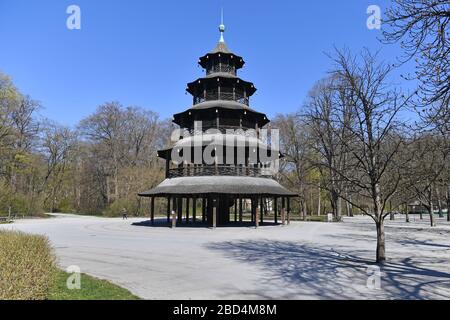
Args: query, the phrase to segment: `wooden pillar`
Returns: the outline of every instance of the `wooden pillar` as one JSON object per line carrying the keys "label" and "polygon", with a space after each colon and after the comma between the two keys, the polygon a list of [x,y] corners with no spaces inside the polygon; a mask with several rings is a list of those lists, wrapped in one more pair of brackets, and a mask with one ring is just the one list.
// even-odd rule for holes
{"label": "wooden pillar", "polygon": [[170,208],[171,198],[169,197],[167,197],[167,223],[170,223],[171,216],[170,218],[171,211]]}
{"label": "wooden pillar", "polygon": [[186,224],[189,224],[189,219],[190,203],[190,199],[188,196],[186,199]]}
{"label": "wooden pillar", "polygon": [[206,221],[206,200],[203,196],[202,198],[202,223],[205,223]]}
{"label": "wooden pillar", "polygon": [[155,198],[153,197],[151,197],[151,225],[154,225],[154,216],[155,202]]}
{"label": "wooden pillar", "polygon": [[282,217],[282,225],[285,225],[286,223],[286,213],[285,206],[286,200],[285,202],[285,197],[282,197],[282,207],[281,211]]}
{"label": "wooden pillar", "polygon": [[278,198],[276,197],[274,197],[273,201],[274,201],[273,205],[274,217],[274,223],[277,224],[278,222]]}
{"label": "wooden pillar", "polygon": [[260,202],[260,221],[261,225],[263,224],[264,220],[264,199],[265,198],[261,197]]}
{"label": "wooden pillar", "polygon": [[182,223],[182,212],[183,202],[183,198],[178,198],[178,203],[177,208],[178,214],[177,223],[180,224]]}
{"label": "wooden pillar", "polygon": [[243,212],[242,199],[240,195],[239,198],[239,222],[242,223],[243,219]]}
{"label": "wooden pillar", "polygon": [[193,223],[196,223],[196,217],[197,203],[197,199],[195,196],[193,199]]}
{"label": "wooden pillar", "polygon": [[254,211],[255,207],[254,209],[255,205],[254,206],[255,199],[253,198],[250,199],[251,203],[251,221],[253,224],[254,220]]}

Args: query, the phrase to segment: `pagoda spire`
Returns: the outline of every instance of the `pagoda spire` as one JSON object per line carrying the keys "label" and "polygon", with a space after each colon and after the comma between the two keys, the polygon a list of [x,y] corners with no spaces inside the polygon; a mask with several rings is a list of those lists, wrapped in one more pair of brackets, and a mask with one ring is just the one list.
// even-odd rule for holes
{"label": "pagoda spire", "polygon": [[223,7],[221,10],[221,23],[219,27],[220,34],[220,38],[219,42],[221,43],[225,43],[224,36],[225,29],[224,20]]}

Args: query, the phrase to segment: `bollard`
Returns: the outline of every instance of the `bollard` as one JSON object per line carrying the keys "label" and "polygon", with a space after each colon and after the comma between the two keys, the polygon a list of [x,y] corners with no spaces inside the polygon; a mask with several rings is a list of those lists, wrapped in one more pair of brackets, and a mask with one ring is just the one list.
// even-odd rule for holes
{"label": "bollard", "polygon": [[217,209],[215,206],[213,209],[213,229],[216,229],[217,223]]}
{"label": "bollard", "polygon": [[176,228],[177,218],[175,211],[172,211],[171,214],[172,224],[171,228],[173,229]]}

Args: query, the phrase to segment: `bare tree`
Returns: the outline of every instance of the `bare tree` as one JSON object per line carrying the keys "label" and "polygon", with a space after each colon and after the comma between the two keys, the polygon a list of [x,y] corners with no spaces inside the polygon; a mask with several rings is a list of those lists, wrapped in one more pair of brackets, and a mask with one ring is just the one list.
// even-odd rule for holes
{"label": "bare tree", "polygon": [[396,192],[402,177],[400,168],[405,164],[399,155],[399,151],[405,143],[400,132],[401,124],[398,118],[399,111],[406,107],[408,100],[401,95],[398,91],[390,88],[389,77],[393,67],[382,63],[377,63],[375,55],[365,49],[358,57],[346,52],[337,50],[334,59],[336,66],[332,73],[341,80],[350,96],[349,101],[355,121],[344,124],[349,133],[348,139],[341,139],[340,142],[351,156],[347,160],[352,171],[342,170],[335,167],[331,168],[359,197],[369,200],[370,206],[366,206],[340,195],[347,201],[373,219],[376,225],[377,237],[376,262],[382,263],[386,260],[385,243],[384,220],[387,214],[385,210],[388,202]]}
{"label": "bare tree", "polygon": [[410,151],[413,155],[413,160],[409,162],[408,167],[409,174],[406,180],[405,189],[409,191],[410,199],[414,201],[418,201],[428,211],[430,218],[430,223],[433,228],[436,224],[434,214],[434,208],[436,203],[442,209],[440,201],[439,188],[439,183],[448,184],[448,173],[446,172],[449,152],[447,143],[439,135],[423,134],[415,140],[411,146]]}
{"label": "bare tree", "polygon": [[59,125],[48,120],[43,126],[42,141],[40,150],[44,157],[45,161],[45,172],[41,192],[45,191],[44,205],[51,209],[52,212],[56,210],[57,196],[63,189],[62,183],[69,166],[71,158],[71,153],[76,147],[77,141],[75,133],[71,129]]}
{"label": "bare tree", "polygon": [[308,162],[309,155],[308,154],[309,150],[307,142],[308,138],[307,132],[302,124],[300,115],[294,114],[289,114],[287,115],[277,115],[273,122],[274,127],[279,128],[280,132],[280,149],[285,157],[282,162],[282,166],[280,166],[280,175],[287,185],[297,192],[299,197],[300,217],[305,218],[307,214],[306,201],[307,174],[310,168]]}
{"label": "bare tree", "polygon": [[[80,129],[83,135],[89,139],[93,143],[97,143],[96,147],[98,152],[98,156],[103,158],[107,164],[107,170],[113,179],[113,192],[115,201],[119,198],[119,171],[124,154],[123,150],[123,146],[125,142],[125,137],[124,126],[125,122],[122,105],[116,102],[112,102],[99,106],[96,113],[81,121],[80,125]],[[110,181],[107,176],[107,182],[108,202],[111,202],[112,198],[110,194]]]}
{"label": "bare tree", "polygon": [[12,134],[12,114],[17,107],[18,103],[20,99],[20,95],[9,77],[0,72],[0,148],[5,148],[9,143],[8,137]]}
{"label": "bare tree", "polygon": [[[330,77],[317,83],[310,93],[304,116],[305,124],[311,131],[311,141],[310,145],[314,152],[309,160],[312,165],[318,168],[325,180],[321,183],[322,187],[330,192],[330,200],[334,216],[338,220],[340,220],[342,207],[341,200],[341,194],[347,191],[345,182],[337,172],[342,172],[346,171],[348,153],[346,149],[347,143],[343,143],[342,140],[348,142],[350,135],[348,129],[353,121],[352,116],[351,104],[349,100],[349,95],[345,88],[337,77]],[[347,198],[351,197],[347,192]]]}
{"label": "bare tree", "polygon": [[81,121],[79,128],[87,143],[89,151],[87,160],[96,162],[85,167],[93,170],[95,175],[100,176],[97,188],[106,199],[106,203],[110,205],[119,205],[118,201],[124,202],[128,200],[134,203],[138,202],[137,193],[137,188],[147,188],[141,184],[147,177],[147,181],[153,181],[153,176],[149,177],[148,173],[159,177],[161,164],[156,161],[157,157],[156,151],[161,142],[160,130],[163,128],[158,120],[158,115],[154,112],[137,107],[125,107],[118,103],[114,102],[101,105],[94,114]]}
{"label": "bare tree", "polygon": [[448,118],[450,112],[448,108],[450,100],[450,1],[446,0],[393,0],[391,6],[386,12],[387,19],[383,22],[385,27],[383,32],[385,41],[389,43],[399,42],[405,53],[404,57],[400,58],[400,62],[404,62],[414,58],[416,65],[416,71],[414,75],[408,75],[404,78],[418,79],[420,83],[418,94],[420,98],[419,104],[428,108],[427,113],[432,117],[438,116]]}

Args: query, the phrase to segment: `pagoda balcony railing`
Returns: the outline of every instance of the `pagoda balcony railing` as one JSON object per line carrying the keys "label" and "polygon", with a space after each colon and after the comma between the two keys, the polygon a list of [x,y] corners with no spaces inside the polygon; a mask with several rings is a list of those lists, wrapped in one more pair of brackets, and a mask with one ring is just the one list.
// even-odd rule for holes
{"label": "pagoda balcony railing", "polygon": [[214,65],[209,68],[206,73],[209,75],[215,73],[228,73],[234,75],[236,75],[236,70],[234,66],[227,65],[225,64],[220,65],[216,64],[218,65]]}
{"label": "pagoda balcony railing", "polygon": [[[217,127],[216,123],[214,122],[204,122],[203,120],[202,125],[202,131],[194,129],[193,127],[185,128],[189,134],[193,135],[198,134],[196,135],[205,134],[206,130],[210,129],[214,129],[221,133],[225,134],[228,133],[227,130],[233,130],[235,135],[236,134],[242,135],[247,137],[251,136],[256,138],[256,135],[249,135],[248,129],[254,130],[256,128],[253,126],[243,124],[242,126],[236,125],[227,125],[221,124]],[[251,133],[253,132],[255,131],[251,131]]]}
{"label": "pagoda balcony railing", "polygon": [[220,95],[217,91],[213,93],[207,93],[206,96],[200,96],[194,97],[194,105],[208,101],[222,100],[231,101],[235,101],[242,104],[249,106],[249,98],[239,94],[235,93],[234,94],[229,92],[221,92]]}
{"label": "pagoda balcony railing", "polygon": [[202,166],[193,166],[177,168],[169,169],[168,174],[168,178],[190,177],[201,176],[235,176],[252,177],[256,177],[271,178],[271,176],[268,169],[259,167],[247,166],[223,165],[204,165]]}

